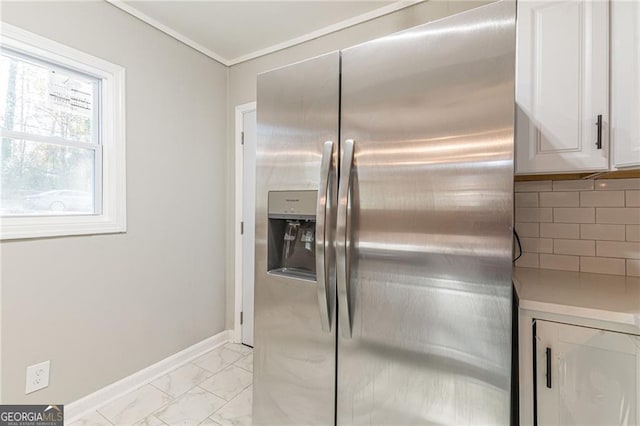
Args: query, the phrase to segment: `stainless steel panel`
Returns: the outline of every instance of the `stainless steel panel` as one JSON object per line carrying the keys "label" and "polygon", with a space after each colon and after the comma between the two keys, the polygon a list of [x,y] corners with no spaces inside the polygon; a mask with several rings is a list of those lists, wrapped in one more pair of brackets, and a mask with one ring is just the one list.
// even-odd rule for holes
{"label": "stainless steel panel", "polygon": [[[253,425],[318,424],[325,425],[334,423],[335,408],[335,311],[330,312],[332,326],[330,332],[323,331],[317,287],[306,281],[267,273],[267,195],[269,191],[317,190],[320,184],[322,151],[325,141],[338,141],[339,75],[339,54],[335,52],[289,67],[262,74],[258,78],[257,117],[258,124],[256,214],[255,329],[253,410]],[[333,245],[335,222],[336,173],[337,153],[335,149],[329,180],[326,238],[329,242],[325,255],[329,264],[333,265]],[[328,301],[335,300],[335,266],[327,270]]]}
{"label": "stainless steel panel", "polygon": [[343,51],[342,57],[341,140],[356,140],[352,176],[350,224],[350,309],[352,313],[352,338],[347,340],[338,334],[337,424],[407,424],[492,425],[510,423],[511,293],[515,12],[515,2],[499,2]]}

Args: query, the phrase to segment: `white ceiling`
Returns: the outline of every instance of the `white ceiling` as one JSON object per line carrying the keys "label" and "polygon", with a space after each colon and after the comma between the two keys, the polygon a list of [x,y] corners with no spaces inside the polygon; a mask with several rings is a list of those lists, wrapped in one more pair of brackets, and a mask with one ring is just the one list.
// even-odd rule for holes
{"label": "white ceiling", "polygon": [[416,3],[421,0],[397,1],[366,0],[348,1],[337,0],[319,1],[295,0],[284,1],[204,0],[195,1],[186,0],[107,0],[113,4],[226,65],[231,65],[309,40],[392,12]]}

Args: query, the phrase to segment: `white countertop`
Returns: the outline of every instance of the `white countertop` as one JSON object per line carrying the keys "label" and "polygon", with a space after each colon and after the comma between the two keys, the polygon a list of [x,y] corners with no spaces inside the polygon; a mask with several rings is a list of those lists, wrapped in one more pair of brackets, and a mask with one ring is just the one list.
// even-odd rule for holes
{"label": "white countertop", "polygon": [[513,269],[513,280],[519,298],[520,308],[535,311],[561,315],[567,315],[634,326],[640,330],[640,277],[621,276],[602,274],[559,271],[518,267]]}

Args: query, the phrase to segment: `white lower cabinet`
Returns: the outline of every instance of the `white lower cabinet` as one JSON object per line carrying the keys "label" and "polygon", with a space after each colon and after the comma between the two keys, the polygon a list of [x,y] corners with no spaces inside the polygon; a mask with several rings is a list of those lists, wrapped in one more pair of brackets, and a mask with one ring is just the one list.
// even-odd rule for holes
{"label": "white lower cabinet", "polygon": [[534,414],[538,425],[640,425],[640,336],[537,319],[534,323],[535,383],[535,393]]}

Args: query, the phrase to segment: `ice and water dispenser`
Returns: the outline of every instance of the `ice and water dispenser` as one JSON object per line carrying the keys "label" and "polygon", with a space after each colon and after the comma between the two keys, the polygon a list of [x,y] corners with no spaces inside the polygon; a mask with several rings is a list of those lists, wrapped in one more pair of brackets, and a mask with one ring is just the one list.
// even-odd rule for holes
{"label": "ice and water dispenser", "polygon": [[308,280],[316,281],[315,242],[317,191],[269,191],[268,196],[268,273]]}

